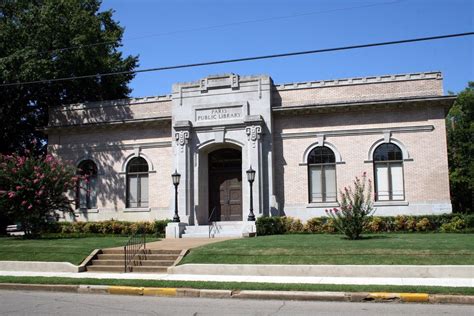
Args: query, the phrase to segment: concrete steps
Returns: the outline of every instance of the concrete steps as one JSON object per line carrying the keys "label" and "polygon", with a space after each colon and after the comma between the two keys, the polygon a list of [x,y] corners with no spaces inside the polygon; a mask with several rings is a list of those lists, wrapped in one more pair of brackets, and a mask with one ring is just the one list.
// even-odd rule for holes
{"label": "concrete steps", "polygon": [[[181,254],[181,250],[151,250],[147,249],[145,250],[141,250],[134,258],[128,267],[129,271],[126,272],[154,273],[166,273],[168,268],[174,264]],[[102,249],[95,257],[87,267],[87,271],[92,272],[124,272],[124,253],[123,249]]]}
{"label": "concrete steps", "polygon": [[[175,261],[178,256],[179,255],[157,254],[137,254],[134,259],[145,260],[171,260]],[[123,263],[124,258],[124,254],[98,254],[97,256],[99,260],[122,260]]]}

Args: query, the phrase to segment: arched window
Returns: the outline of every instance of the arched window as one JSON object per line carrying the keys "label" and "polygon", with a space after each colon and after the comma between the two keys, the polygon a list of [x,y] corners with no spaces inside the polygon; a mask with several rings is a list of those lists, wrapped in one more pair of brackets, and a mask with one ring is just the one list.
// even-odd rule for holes
{"label": "arched window", "polygon": [[148,163],[143,157],[137,157],[130,160],[127,166],[126,173],[127,188],[126,203],[127,207],[131,208],[142,207],[148,207]]}
{"label": "arched window", "polygon": [[336,177],[336,171],[335,156],[332,150],[327,147],[319,146],[313,149],[309,154],[307,159],[308,165],[309,193],[309,203],[328,202],[337,202]]}
{"label": "arched window", "polygon": [[76,204],[76,208],[87,209],[97,208],[97,196],[96,192],[97,180],[97,167],[95,163],[91,160],[84,160],[79,164],[78,169],[78,175],[82,176],[77,186],[76,197],[77,202]]}
{"label": "arched window", "polygon": [[392,143],[385,143],[378,146],[375,150],[373,156],[375,180],[375,195],[376,201],[387,201],[404,200],[403,162],[403,157],[401,149],[396,145]]}

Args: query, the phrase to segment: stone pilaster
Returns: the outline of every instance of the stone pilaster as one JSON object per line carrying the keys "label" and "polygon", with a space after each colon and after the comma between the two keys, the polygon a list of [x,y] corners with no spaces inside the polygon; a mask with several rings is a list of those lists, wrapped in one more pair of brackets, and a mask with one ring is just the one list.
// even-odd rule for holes
{"label": "stone pilaster", "polygon": [[[178,121],[173,125],[175,138],[174,144],[175,150],[175,156],[174,167],[177,172],[181,174],[180,184],[178,188],[178,211],[181,221],[185,223],[189,223],[189,218],[192,200],[192,168],[191,170],[192,162],[192,156],[190,146],[192,124],[188,121]],[[172,211],[174,212],[174,201]]]}
{"label": "stone pilaster", "polygon": [[[263,127],[264,121],[260,115],[250,115],[245,117],[244,122],[246,126],[245,128],[245,132],[247,136],[247,152],[248,156],[247,163],[249,165],[243,167],[245,171],[251,167],[256,171],[255,178],[253,185],[253,204],[254,212],[256,216],[262,213],[263,203],[263,188],[264,182],[263,180],[264,174],[262,146]],[[245,189],[244,195],[248,200],[250,187],[246,178],[245,180],[246,184],[244,187]],[[244,221],[247,217],[248,210],[244,210]]]}

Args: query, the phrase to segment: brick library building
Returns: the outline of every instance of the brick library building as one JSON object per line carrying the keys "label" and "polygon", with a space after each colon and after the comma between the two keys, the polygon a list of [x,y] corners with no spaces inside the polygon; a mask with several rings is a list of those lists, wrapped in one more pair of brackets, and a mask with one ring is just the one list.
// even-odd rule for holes
{"label": "brick library building", "polygon": [[267,75],[243,76],[232,74],[209,76],[198,81],[173,84],[171,95],[65,105],[51,110],[48,129],[48,151],[57,157],[74,162],[91,179],[77,190],[76,219],[86,221],[95,221],[112,219],[132,221],[179,218],[181,222],[168,224],[167,238],[200,236],[213,224],[218,223],[222,229],[222,235],[237,236],[255,229],[251,216],[291,216],[302,220],[325,215],[325,209],[338,207],[339,191],[365,172],[371,181],[376,216],[438,214],[451,212],[449,185],[445,117],[456,96],[443,95],[442,75],[440,71],[355,78],[275,84]]}

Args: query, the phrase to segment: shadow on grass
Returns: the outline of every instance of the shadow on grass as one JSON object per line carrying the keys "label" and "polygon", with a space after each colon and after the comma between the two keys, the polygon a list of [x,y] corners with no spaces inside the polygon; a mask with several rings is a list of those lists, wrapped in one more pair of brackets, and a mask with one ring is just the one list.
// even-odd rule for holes
{"label": "shadow on grass", "polygon": [[[32,238],[21,236],[0,236],[0,240],[21,241],[32,241],[39,240],[37,241],[46,240],[54,240],[71,239],[94,238],[105,238],[109,237],[122,238],[126,238],[130,236],[126,235],[122,235],[116,234],[118,235],[108,234],[94,234],[69,234],[65,235],[57,234],[49,234],[38,237]],[[149,238],[154,240],[159,238],[153,236],[149,236]]]}
{"label": "shadow on grass", "polygon": [[[392,236],[382,235],[374,235],[370,236],[360,236],[360,238],[358,239],[353,240],[354,241],[370,240],[383,239],[389,239],[393,238]],[[346,237],[342,237],[340,238],[346,240],[350,240],[352,239],[350,239]]]}

